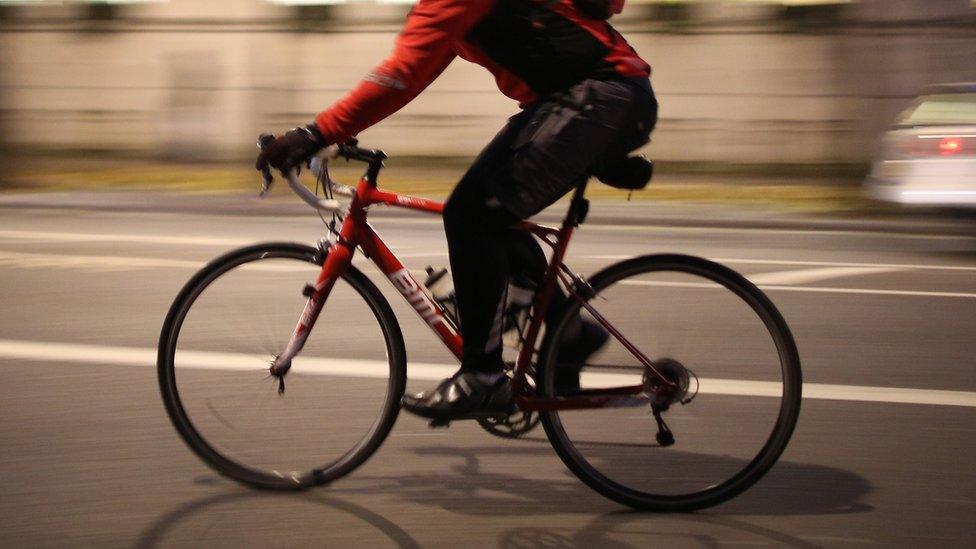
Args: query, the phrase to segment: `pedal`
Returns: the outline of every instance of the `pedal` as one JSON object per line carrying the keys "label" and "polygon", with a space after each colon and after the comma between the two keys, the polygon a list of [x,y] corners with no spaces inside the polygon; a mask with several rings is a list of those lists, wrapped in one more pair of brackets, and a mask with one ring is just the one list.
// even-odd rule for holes
{"label": "pedal", "polygon": [[438,428],[448,428],[451,423],[451,419],[434,419],[429,422],[429,428],[435,429]]}

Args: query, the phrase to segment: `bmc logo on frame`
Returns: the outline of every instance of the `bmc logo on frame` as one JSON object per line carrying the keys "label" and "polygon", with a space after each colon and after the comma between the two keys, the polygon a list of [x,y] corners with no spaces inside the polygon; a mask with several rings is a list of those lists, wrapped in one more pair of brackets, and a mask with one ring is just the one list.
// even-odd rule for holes
{"label": "bmc logo on frame", "polygon": [[430,326],[434,327],[438,324],[444,322],[436,306],[429,298],[422,289],[419,284],[410,274],[405,268],[388,275],[390,280],[416,311]]}

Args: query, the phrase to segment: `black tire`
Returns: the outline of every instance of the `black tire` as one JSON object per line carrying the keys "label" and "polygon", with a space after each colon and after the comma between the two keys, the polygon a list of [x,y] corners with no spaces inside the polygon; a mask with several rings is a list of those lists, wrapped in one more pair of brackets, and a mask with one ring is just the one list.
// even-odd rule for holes
{"label": "black tire", "polygon": [[[184,321],[199,296],[219,277],[242,265],[267,259],[292,259],[310,263],[312,267],[323,264],[324,255],[311,246],[292,243],[263,243],[232,251],[212,261],[188,281],[173,303],[164,322],[159,343],[157,368],[161,394],[171,422],[187,445],[206,463],[221,474],[258,488],[285,490],[299,490],[330,482],[349,473],[361,465],[378,449],[389,433],[397,418],[406,381],[406,356],[400,327],[387,301],[373,283],[357,269],[350,266],[342,278],[366,303],[379,324],[386,347],[385,351],[389,364],[389,377],[386,394],[379,414],[364,437],[347,452],[331,463],[286,477],[253,467],[226,456],[200,433],[185,409],[179,393],[174,360]],[[321,328],[326,320],[323,313],[316,326]]]}
{"label": "black tire", "polygon": [[[541,421],[553,448],[570,470],[589,486],[606,497],[636,509],[669,512],[686,512],[713,506],[736,496],[757,482],[773,466],[788,444],[800,411],[802,383],[799,356],[791,333],[784,319],[766,295],[741,275],[719,264],[696,257],[669,254],[644,256],[621,262],[600,271],[588,281],[596,294],[589,300],[598,311],[602,305],[600,294],[607,288],[626,279],[650,273],[669,272],[669,276],[693,276],[703,278],[732,292],[756,314],[761,322],[756,325],[767,330],[775,349],[770,346],[771,363],[778,360],[782,373],[782,398],[776,415],[774,402],[770,403],[769,424],[773,425],[763,445],[757,445],[754,457],[735,462],[734,467],[739,470],[724,481],[687,493],[655,493],[641,489],[634,489],[604,475],[590,460],[584,456],[567,434],[558,412],[542,412]],[[558,345],[554,345],[545,353],[540,370],[540,392],[550,395],[554,393],[552,380]],[[562,332],[580,312],[581,306],[577,303],[564,313],[552,335],[554,341],[560,341]],[[647,469],[647,475],[668,476],[669,471]],[[653,314],[652,303],[638,303],[636,307],[645,307],[648,316]],[[652,451],[673,452],[665,444]],[[632,279],[631,284],[640,284]]]}

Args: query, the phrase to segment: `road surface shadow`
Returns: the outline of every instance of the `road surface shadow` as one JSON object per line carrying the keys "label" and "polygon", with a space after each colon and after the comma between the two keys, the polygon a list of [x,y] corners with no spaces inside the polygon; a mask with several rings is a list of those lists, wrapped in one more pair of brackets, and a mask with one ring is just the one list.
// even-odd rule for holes
{"label": "road surface shadow", "polygon": [[[868,482],[854,473],[830,467],[782,461],[755,486],[732,501],[698,513],[664,514],[634,512],[601,497],[564,469],[564,479],[533,479],[530,471],[517,475],[492,472],[482,465],[483,460],[516,459],[520,457],[551,457],[553,451],[547,444],[490,446],[470,448],[428,447],[411,450],[420,457],[457,459],[440,472],[394,475],[355,475],[331,488],[326,487],[297,494],[240,489],[191,501],[167,512],[142,531],[135,543],[136,547],[153,547],[174,542],[178,532],[191,531],[192,544],[206,544],[207,536],[219,535],[207,526],[227,520],[234,507],[246,501],[254,517],[231,514],[234,524],[224,523],[221,528],[240,528],[235,533],[247,532],[255,542],[284,529],[285,538],[272,537],[285,545],[300,537],[317,536],[328,535],[328,527],[311,535],[306,528],[290,529],[271,518],[277,512],[294,514],[296,503],[316,506],[301,524],[324,528],[317,516],[358,520],[398,547],[419,548],[418,542],[400,525],[377,512],[350,502],[345,496],[378,495],[393,502],[436,507],[457,516],[462,523],[466,517],[510,517],[514,520],[551,515],[581,515],[579,520],[560,527],[517,527],[500,532],[497,543],[504,548],[538,547],[565,548],[588,547],[635,547],[622,539],[635,538],[666,543],[683,540],[696,545],[713,546],[729,539],[723,530],[735,531],[735,537],[758,538],[765,544],[794,547],[817,547],[811,542],[750,522],[748,517],[861,513],[874,509],[859,500],[872,490]],[[671,451],[675,465],[690,454]],[[729,465],[742,465],[732,458],[712,458]]]}
{"label": "road surface shadow", "polygon": [[[815,548],[819,545],[776,530],[725,517],[718,517],[688,514],[651,515],[632,511],[611,513],[595,517],[579,529],[526,527],[507,530],[499,536],[499,546],[505,549],[513,549],[543,547],[557,549],[608,548],[619,549],[679,543],[683,545],[714,547],[730,544],[728,530],[736,532],[738,538],[745,534],[747,540],[737,542],[744,545],[770,545],[782,547]],[[634,545],[618,539],[622,537],[641,538],[639,544]]]}
{"label": "road surface shadow", "polygon": [[[417,504],[437,506],[453,512],[472,515],[537,515],[571,513],[592,513],[596,510],[620,508],[590,489],[564,468],[566,480],[533,479],[529,470],[524,476],[494,473],[482,467],[480,458],[491,456],[509,458],[547,456],[553,454],[550,446],[505,446],[467,448],[447,447],[428,447],[411,450],[419,456],[457,458],[459,462],[441,473],[408,473],[394,477],[357,477],[379,483],[367,488],[338,488],[341,493],[379,493],[390,494]],[[864,478],[851,472],[824,466],[780,461],[759,483],[734,499],[706,511],[711,516],[749,515],[760,516],[819,515],[867,512],[874,509],[859,500],[871,491],[871,486]],[[669,471],[679,471],[683,460],[687,460],[691,454],[668,450],[669,459],[656,462],[658,470],[665,474]],[[715,456],[709,458],[717,466],[744,466],[745,462],[734,458]],[[604,458],[613,457],[614,448],[606,448]]]}
{"label": "road surface shadow", "polygon": [[[244,523],[274,526],[277,521],[273,518],[276,511],[284,513],[289,509],[280,509],[294,503],[306,503],[322,507],[326,513],[340,513],[356,518],[369,525],[395,545],[402,548],[420,548],[419,544],[402,528],[385,517],[366,508],[315,490],[297,494],[238,489],[232,492],[214,495],[192,501],[176,507],[155,521],[140,534],[133,546],[140,548],[149,548],[171,544],[170,535],[184,523],[227,519],[221,511],[222,507],[250,501],[257,510],[251,520]],[[293,534],[297,532],[281,532],[277,542],[253,538],[247,545],[272,544],[291,544],[290,540],[283,540],[286,534]],[[193,540],[186,545],[206,546],[208,542],[195,534]],[[321,545],[325,541],[319,532],[317,544]],[[321,526],[317,520],[313,525]]]}
{"label": "road surface shadow", "polygon": [[[782,532],[727,517],[706,516],[698,514],[668,515],[640,513],[631,511],[617,511],[594,516],[580,528],[566,527],[558,528],[520,527],[502,531],[498,538],[500,547],[512,549],[533,547],[564,548],[621,548],[638,547],[615,538],[638,535],[643,541],[639,546],[647,546],[648,541],[674,542],[681,539],[702,546],[720,546],[728,537],[722,530],[729,530],[781,546],[808,548],[816,545]],[[133,545],[139,549],[181,544],[175,537],[182,527],[194,530],[185,545],[198,546],[230,540],[208,539],[216,534],[206,527],[202,533],[198,532],[200,525],[227,520],[227,508],[244,503],[256,510],[253,517],[233,516],[237,527],[247,532],[248,524],[276,524],[267,518],[277,512],[294,512],[293,503],[304,503],[319,506],[324,513],[349,515],[369,525],[395,546],[410,549],[419,548],[420,544],[401,526],[379,513],[336,497],[323,495],[321,490],[296,494],[235,489],[231,492],[208,496],[178,506],[167,512],[142,531]],[[256,532],[248,544],[268,543],[271,535],[281,544],[288,545],[296,541],[300,544],[308,544],[313,537],[315,544],[325,545],[331,532],[327,528],[308,535],[307,530],[283,533],[303,536],[300,540],[277,535],[273,527],[271,532]],[[306,525],[321,528],[320,522],[313,520]]]}

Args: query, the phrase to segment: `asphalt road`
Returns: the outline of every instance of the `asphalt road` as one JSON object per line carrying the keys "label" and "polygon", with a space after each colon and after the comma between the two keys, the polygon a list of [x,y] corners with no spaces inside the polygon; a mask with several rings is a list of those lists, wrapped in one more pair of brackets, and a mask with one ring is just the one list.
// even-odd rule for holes
{"label": "asphalt road", "polygon": [[[570,265],[586,274],[626,256],[677,251],[719,259],[765,287],[792,327],[800,350],[808,393],[795,436],[777,467],[754,488],[727,504],[694,514],[664,515],[633,513],[591,491],[568,472],[538,430],[519,442],[490,437],[474,424],[459,423],[446,430],[432,430],[414,417],[401,416],[387,442],[364,467],[334,485],[294,495],[249,490],[212,472],[186,448],[166,419],[151,364],[164,314],[183,283],[210,258],[234,247],[261,240],[314,241],[321,231],[316,218],[7,208],[0,215],[0,369],[2,373],[0,471],[0,544],[7,546],[414,546],[595,547],[772,545],[810,547],[872,546],[971,546],[976,532],[976,375],[976,236],[871,231],[673,227],[601,224],[586,226],[574,243]],[[376,216],[375,224],[412,270],[446,263],[440,227],[433,221]],[[417,318],[373,272],[399,315],[411,363],[450,364],[450,356]],[[357,400],[328,417],[331,430],[357,422]],[[423,375],[411,375],[408,388],[431,384]],[[344,397],[369,394],[353,382]],[[353,354],[376,354],[376,348],[364,343]],[[354,330],[347,339],[369,341]]]}

